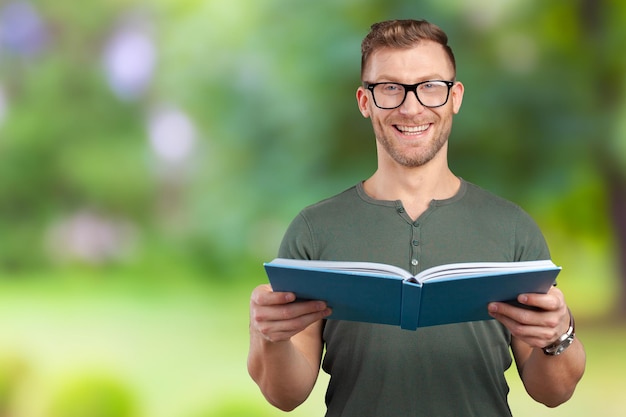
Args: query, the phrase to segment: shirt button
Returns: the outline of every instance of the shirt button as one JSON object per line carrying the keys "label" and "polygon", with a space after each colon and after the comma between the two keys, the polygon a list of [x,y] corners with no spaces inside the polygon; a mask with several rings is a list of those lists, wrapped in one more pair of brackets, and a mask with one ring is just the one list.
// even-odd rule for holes
{"label": "shirt button", "polygon": [[413,240],[412,243],[414,246],[418,246],[420,242],[418,241],[420,240]]}
{"label": "shirt button", "polygon": [[413,259],[412,258],[411,263],[413,266],[417,266],[418,265],[418,261],[417,259]]}
{"label": "shirt button", "polygon": [[420,225],[421,224],[417,221],[412,224],[416,227],[419,227]]}
{"label": "shirt button", "polygon": [[405,210],[403,209],[405,208],[399,207],[397,210],[398,213],[404,213]]}

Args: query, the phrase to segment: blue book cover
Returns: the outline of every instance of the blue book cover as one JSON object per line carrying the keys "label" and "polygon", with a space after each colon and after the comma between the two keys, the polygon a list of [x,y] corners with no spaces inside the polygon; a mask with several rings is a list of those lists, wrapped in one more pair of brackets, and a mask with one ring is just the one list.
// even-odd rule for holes
{"label": "blue book cover", "polygon": [[546,293],[554,283],[561,268],[553,264],[551,260],[520,262],[481,262],[443,265],[428,269],[415,276],[398,267],[378,263],[299,260],[277,258],[264,265],[273,290],[283,292],[294,292],[299,300],[325,300],[334,312],[328,319],[368,322],[400,326],[404,329],[414,330],[419,327],[491,319],[487,311],[487,303],[494,301],[514,301],[521,293]]}

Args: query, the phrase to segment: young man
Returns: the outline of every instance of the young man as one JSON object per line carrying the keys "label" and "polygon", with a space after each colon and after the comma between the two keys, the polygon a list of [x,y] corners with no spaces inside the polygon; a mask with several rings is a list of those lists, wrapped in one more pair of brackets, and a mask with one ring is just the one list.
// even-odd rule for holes
{"label": "young man", "polygon": [[[519,261],[549,259],[548,248],[537,226],[519,207],[455,176],[448,167],[447,151],[453,116],[459,111],[465,87],[457,81],[454,57],[441,28],[424,21],[403,20],[375,23],[362,44],[362,83],[355,95],[362,115],[372,121],[377,146],[378,168],[369,179],[331,198],[303,210],[290,225],[279,251],[279,256],[289,258],[383,262],[400,266],[414,273],[441,263],[480,261]],[[511,350],[526,390],[535,400],[552,407],[569,400],[585,369],[585,349],[573,333],[573,321],[562,292],[554,286],[547,294],[522,294],[517,301],[537,309],[528,309],[497,302],[485,307],[496,320],[428,327],[409,332],[393,326],[330,320],[324,320],[331,312],[323,301],[294,302],[294,294],[272,292],[270,285],[261,285],[253,291],[250,304],[250,331],[249,372],[269,402],[282,410],[291,410],[308,398],[321,366],[331,377],[326,398],[328,416],[358,417],[375,416],[478,416],[482,417],[511,415],[507,401],[508,388],[503,373],[512,363]]]}

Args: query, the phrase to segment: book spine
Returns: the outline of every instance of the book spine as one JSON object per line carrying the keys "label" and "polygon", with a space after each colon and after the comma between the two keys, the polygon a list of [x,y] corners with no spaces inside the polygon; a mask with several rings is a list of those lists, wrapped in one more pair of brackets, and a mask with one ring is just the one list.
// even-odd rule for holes
{"label": "book spine", "polygon": [[402,329],[411,330],[416,330],[418,326],[421,297],[421,287],[418,283],[409,282],[405,280],[402,285],[401,321],[400,325]]}

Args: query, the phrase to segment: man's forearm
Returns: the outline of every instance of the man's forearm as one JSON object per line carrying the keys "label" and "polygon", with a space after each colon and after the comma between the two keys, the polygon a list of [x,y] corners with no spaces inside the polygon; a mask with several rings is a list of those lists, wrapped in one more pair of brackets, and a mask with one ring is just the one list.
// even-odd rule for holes
{"label": "man's forearm", "polygon": [[527,391],[532,398],[550,407],[555,407],[567,401],[573,394],[577,384],[582,377],[585,369],[586,357],[584,349],[579,340],[575,339],[571,346],[559,356],[547,356],[538,348],[534,349],[520,370],[521,378]]}
{"label": "man's forearm", "polygon": [[270,342],[257,335],[251,335],[251,342],[247,365],[249,374],[259,387],[267,400],[276,407],[284,411],[291,411],[307,399],[313,388],[319,372],[319,363],[321,352],[316,357],[316,352],[309,352],[309,357],[299,348],[298,341],[291,340],[278,342]]}

